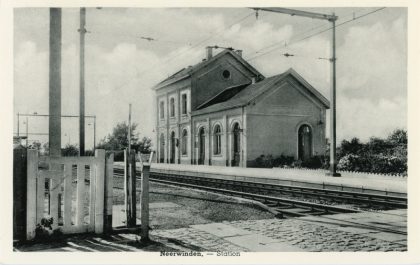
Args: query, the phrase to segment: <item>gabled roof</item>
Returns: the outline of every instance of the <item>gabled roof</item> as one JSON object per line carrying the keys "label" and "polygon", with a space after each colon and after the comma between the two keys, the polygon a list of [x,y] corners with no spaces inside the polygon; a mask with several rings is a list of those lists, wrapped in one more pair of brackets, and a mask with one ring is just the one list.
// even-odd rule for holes
{"label": "gabled roof", "polygon": [[250,85],[250,82],[242,84],[233,86],[232,86],[225,89],[212,98],[211,98],[202,104],[197,107],[197,109],[201,109],[219,103],[224,102],[228,100],[237,94],[246,87]]}
{"label": "gabled roof", "polygon": [[191,76],[195,72],[208,65],[224,55],[228,54],[232,55],[235,59],[256,75],[263,77],[263,75],[245,60],[239,55],[235,52],[229,49],[225,49],[208,60],[204,60],[196,65],[181,69],[157,84],[152,88],[158,89],[168,85],[182,80]]}
{"label": "gabled roof", "polygon": [[239,107],[244,106],[248,104],[253,100],[267,91],[272,88],[275,84],[289,76],[293,76],[299,83],[323,105],[327,108],[329,108],[330,104],[328,100],[305,80],[294,70],[291,68],[284,73],[267,78],[261,81],[247,86],[242,88],[238,93],[232,96],[224,102],[222,98],[225,90],[220,93],[208,101],[206,102],[218,102],[212,105],[204,103],[196,110],[192,112],[192,115],[197,115],[215,112]]}

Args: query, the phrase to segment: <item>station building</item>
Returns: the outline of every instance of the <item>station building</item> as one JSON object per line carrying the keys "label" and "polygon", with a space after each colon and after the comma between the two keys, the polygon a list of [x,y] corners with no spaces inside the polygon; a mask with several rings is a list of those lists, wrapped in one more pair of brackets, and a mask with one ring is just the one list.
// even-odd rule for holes
{"label": "station building", "polygon": [[255,165],[256,159],[262,155],[278,156],[283,155],[305,160],[315,155],[322,155],[325,151],[325,141],[326,111],[329,107],[329,101],[292,69],[280,74],[267,78],[242,58],[241,51],[226,49],[214,56],[212,48],[207,46],[207,57],[198,64],[184,68],[154,86],[156,110],[157,156],[159,163],[194,164],[249,167]]}

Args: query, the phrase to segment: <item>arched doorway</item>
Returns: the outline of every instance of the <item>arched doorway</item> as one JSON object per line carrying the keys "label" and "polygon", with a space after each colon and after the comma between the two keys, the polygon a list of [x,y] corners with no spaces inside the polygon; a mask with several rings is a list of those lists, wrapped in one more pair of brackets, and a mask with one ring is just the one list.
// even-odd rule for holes
{"label": "arched doorway", "polygon": [[159,161],[160,163],[164,163],[165,161],[165,139],[164,134],[161,134],[160,137],[160,141],[159,139],[160,144],[159,155]]}
{"label": "arched doorway", "polygon": [[238,123],[235,123],[233,127],[232,134],[233,132],[232,147],[233,157],[232,162],[232,166],[239,166],[241,157],[240,155],[241,151],[241,144],[240,127]]}
{"label": "arched doorway", "polygon": [[204,165],[205,157],[205,129],[202,127],[199,131],[199,142],[198,159],[198,164],[203,165]]}
{"label": "arched doorway", "polygon": [[175,136],[175,132],[172,132],[170,138],[170,163],[174,164],[175,162],[175,147],[176,145],[175,140],[176,142]]}
{"label": "arched doorway", "polygon": [[312,156],[312,134],[311,127],[307,125],[301,125],[298,131],[298,158],[303,161],[307,160],[308,159]]}

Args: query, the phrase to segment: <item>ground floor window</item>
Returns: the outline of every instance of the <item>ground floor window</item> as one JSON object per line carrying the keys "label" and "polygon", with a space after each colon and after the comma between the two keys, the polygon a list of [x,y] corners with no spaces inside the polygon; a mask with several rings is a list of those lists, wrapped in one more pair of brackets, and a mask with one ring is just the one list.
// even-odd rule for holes
{"label": "ground floor window", "polygon": [[181,146],[181,151],[182,155],[187,155],[187,149],[188,137],[188,133],[186,129],[184,129],[182,133]]}
{"label": "ground floor window", "polygon": [[221,129],[220,125],[216,125],[214,129],[214,154],[216,155],[220,155],[221,153]]}

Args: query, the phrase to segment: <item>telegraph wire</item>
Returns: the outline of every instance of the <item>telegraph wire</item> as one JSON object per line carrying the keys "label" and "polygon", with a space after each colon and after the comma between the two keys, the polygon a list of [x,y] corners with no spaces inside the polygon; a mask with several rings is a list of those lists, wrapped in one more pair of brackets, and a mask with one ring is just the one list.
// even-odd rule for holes
{"label": "telegraph wire", "polygon": [[[255,53],[257,54],[266,49],[272,48],[273,47],[283,45],[286,47],[287,45],[287,37],[279,42],[274,43],[257,50],[254,49]],[[320,28],[327,27],[328,27],[328,25],[324,23],[321,23],[321,24],[315,27],[312,24],[312,28],[308,30],[301,32],[295,35],[294,37],[300,36],[313,31]],[[351,16],[352,16],[354,20],[355,15],[355,11],[351,11],[351,12],[346,14],[346,15],[341,16],[341,18],[345,18]],[[257,21],[258,19],[258,10],[256,10],[255,9]],[[357,12],[361,12],[367,9],[368,8],[364,8],[360,10]],[[270,14],[272,13],[267,13]]]}
{"label": "telegraph wire", "polygon": [[[353,16],[353,18],[340,23],[336,25],[336,29],[337,28],[341,26],[364,17],[380,11],[386,8],[387,7],[382,7],[361,15],[359,16]],[[309,35],[300,39],[291,42],[287,44],[288,46],[293,45],[300,42],[310,38],[328,31],[332,29],[332,27],[328,27],[328,28]],[[277,47],[263,53],[246,59],[248,61],[250,61],[262,56],[263,56],[272,52],[279,49],[283,48],[285,47]]]}
{"label": "telegraph wire", "polygon": [[89,33],[96,35],[108,35],[124,37],[133,39],[142,40],[152,43],[152,42],[156,42],[174,44],[178,44],[183,45],[190,46],[193,44],[184,42],[171,40],[166,39],[162,39],[144,35],[142,34],[137,34],[117,33],[103,32],[95,30],[90,30],[86,32]]}
{"label": "telegraph wire", "polygon": [[[160,62],[150,66],[149,68],[141,72],[137,72],[136,76],[132,78],[123,84],[111,90],[113,91],[110,92],[114,92],[129,84],[133,81],[137,79],[142,75],[152,70],[154,66],[156,66],[167,63],[180,56],[200,45],[216,36],[220,35],[223,31],[225,29],[220,29],[215,32],[211,33],[212,34],[208,37],[189,47],[185,50],[183,50],[167,59],[162,62]],[[233,22],[225,28],[229,28],[243,21],[254,14],[254,12],[252,12],[248,14]]]}

